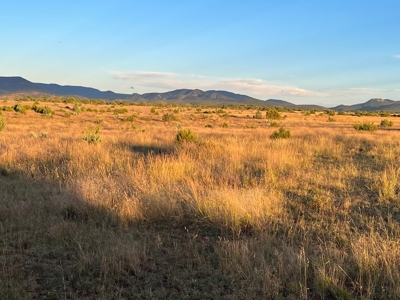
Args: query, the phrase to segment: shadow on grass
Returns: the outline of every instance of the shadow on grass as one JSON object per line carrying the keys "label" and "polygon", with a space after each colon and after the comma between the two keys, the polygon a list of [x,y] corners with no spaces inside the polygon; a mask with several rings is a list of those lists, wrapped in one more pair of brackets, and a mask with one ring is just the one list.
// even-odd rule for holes
{"label": "shadow on grass", "polygon": [[175,148],[173,147],[162,147],[150,145],[130,145],[129,147],[132,152],[139,153],[145,155],[145,156],[150,155],[156,155],[171,154],[174,152]]}
{"label": "shadow on grass", "polygon": [[[41,178],[34,178],[8,166],[0,165],[0,220],[1,228],[0,243],[2,247],[0,254],[0,299],[115,299],[119,298],[130,299],[177,299],[183,296],[189,299],[213,299],[232,294],[235,289],[234,283],[219,268],[219,256],[213,249],[220,237],[210,228],[203,229],[195,226],[172,225],[165,222],[151,222],[133,223],[127,228],[112,209],[87,203],[76,189],[70,186]],[[149,149],[139,148],[148,153]]]}

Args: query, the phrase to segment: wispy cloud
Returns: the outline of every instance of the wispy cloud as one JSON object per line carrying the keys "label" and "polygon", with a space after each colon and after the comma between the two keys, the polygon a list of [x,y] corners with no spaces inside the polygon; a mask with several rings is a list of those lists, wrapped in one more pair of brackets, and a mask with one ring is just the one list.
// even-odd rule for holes
{"label": "wispy cloud", "polygon": [[251,95],[264,97],[279,96],[328,96],[328,94],[300,88],[292,85],[278,84],[255,78],[232,78],[210,77],[193,74],[182,74],[167,72],[145,72],[141,71],[135,72],[127,72],[111,71],[110,73],[113,78],[128,81],[136,85],[155,88],[168,89],[175,89],[186,88],[208,90],[226,90],[238,93],[242,93]]}
{"label": "wispy cloud", "polygon": [[366,99],[375,98],[384,98],[397,99],[400,89],[389,89],[367,88],[347,88],[345,89],[341,89],[327,90],[326,92],[333,96],[339,98],[356,99],[360,102]]}
{"label": "wispy cloud", "polygon": [[393,58],[400,59],[400,54],[397,54],[393,56],[395,57]]}

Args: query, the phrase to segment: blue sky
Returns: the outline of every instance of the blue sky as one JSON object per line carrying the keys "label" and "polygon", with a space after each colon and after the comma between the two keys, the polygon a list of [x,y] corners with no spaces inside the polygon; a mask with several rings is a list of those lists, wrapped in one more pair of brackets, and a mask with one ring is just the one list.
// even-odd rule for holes
{"label": "blue sky", "polygon": [[123,93],[163,92],[181,88],[190,88],[226,90],[249,95],[264,100],[271,98],[285,100],[295,103],[314,103],[326,106],[359,103],[377,97],[400,100],[400,1],[375,1],[345,0],[317,1],[312,0],[282,1],[211,1],[207,0],[191,1],[174,0],[170,1],[3,1],[0,11],[0,76],[21,76],[33,82],[56,83],[63,85],[80,85]]}

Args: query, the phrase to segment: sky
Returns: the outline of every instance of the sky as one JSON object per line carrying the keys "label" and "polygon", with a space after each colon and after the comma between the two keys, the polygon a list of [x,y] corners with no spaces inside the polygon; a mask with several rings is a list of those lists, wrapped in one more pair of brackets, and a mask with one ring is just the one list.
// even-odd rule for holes
{"label": "sky", "polygon": [[183,88],[207,90],[224,90],[247,95],[263,100],[279,99],[298,104],[318,104],[326,106],[361,103],[373,98],[400,99],[400,1],[331,0],[327,1],[305,0],[270,1],[266,0],[238,1],[199,0],[195,1],[172,0],[124,1],[55,1],[27,0],[13,1],[5,0],[1,2],[0,17],[0,76],[20,76],[33,82],[86,86],[125,94],[169,91]]}

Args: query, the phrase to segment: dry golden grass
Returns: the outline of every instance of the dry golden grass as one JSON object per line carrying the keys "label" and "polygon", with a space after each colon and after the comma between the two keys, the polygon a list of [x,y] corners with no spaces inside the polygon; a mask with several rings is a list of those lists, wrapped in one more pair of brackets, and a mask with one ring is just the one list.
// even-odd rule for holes
{"label": "dry golden grass", "polygon": [[[215,108],[156,107],[156,114],[151,112],[151,106],[83,105],[87,111],[74,115],[71,104],[41,102],[56,111],[53,118],[30,111],[25,114],[2,112],[8,126],[0,134],[0,216],[1,246],[0,299],[9,299],[272,299],[400,299],[400,209],[400,144],[399,119],[391,117],[395,130],[379,130],[375,132],[357,132],[352,125],[356,123],[373,122],[378,125],[382,118],[334,115],[335,122],[329,122],[326,114],[305,115],[299,112],[285,113],[286,117],[276,121],[291,130],[292,138],[273,140],[269,137],[274,130],[266,119],[253,119],[256,111],[224,109],[226,114],[213,112]],[[175,137],[180,128],[190,128],[200,138],[197,143],[175,143]],[[81,139],[97,126],[102,142],[92,144]],[[177,109],[180,121],[162,122],[162,116]],[[116,115],[113,110],[125,108],[129,111]],[[9,100],[1,105],[13,106],[16,101]],[[135,121],[122,121],[134,113]]]}

